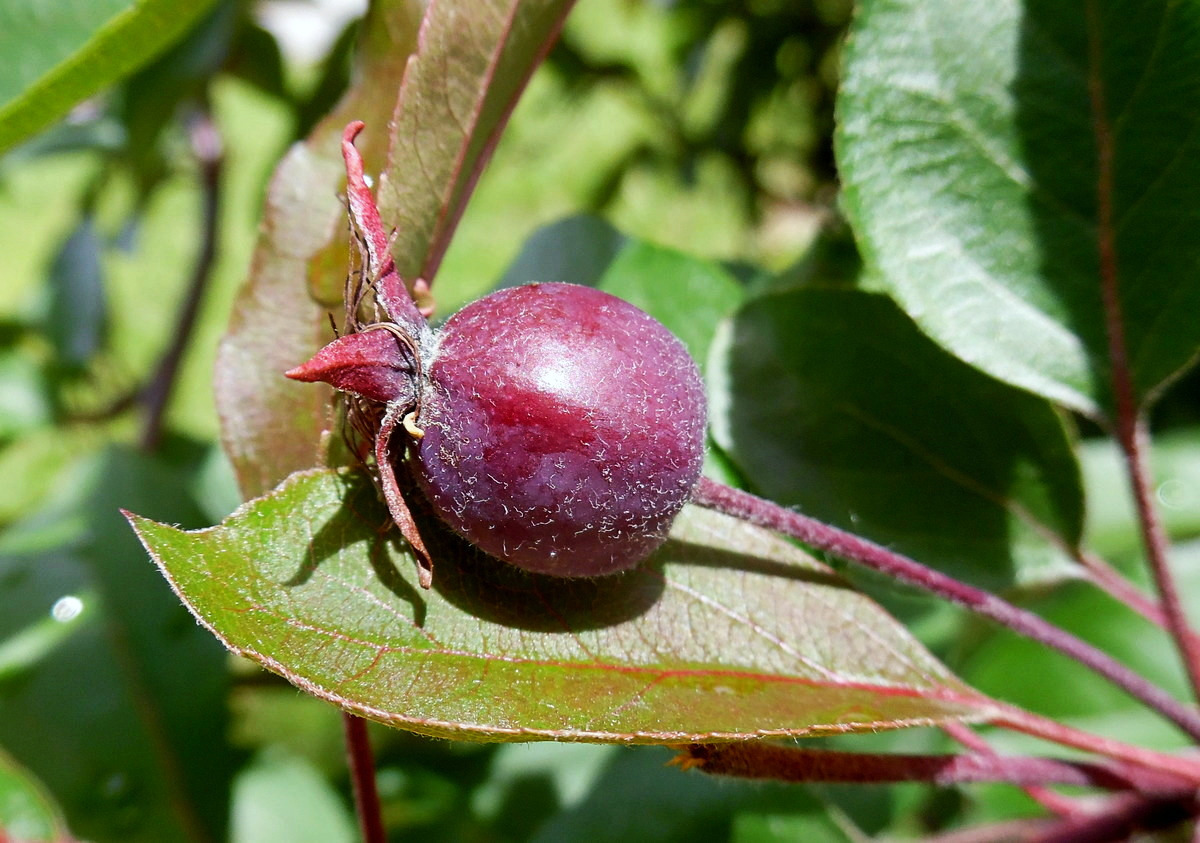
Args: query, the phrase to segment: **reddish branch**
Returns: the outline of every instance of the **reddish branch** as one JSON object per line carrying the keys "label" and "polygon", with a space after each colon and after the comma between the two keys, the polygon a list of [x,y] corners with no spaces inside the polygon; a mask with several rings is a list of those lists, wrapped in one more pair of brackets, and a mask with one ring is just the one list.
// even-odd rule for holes
{"label": "reddish branch", "polygon": [[884,547],[751,494],[702,478],[692,499],[696,503],[793,537],[810,546],[860,564],[971,610],[1031,639],[1053,648],[1086,666],[1169,719],[1195,740],[1200,740],[1200,712],[1179,702],[1163,690],[1096,648],[1036,615],[1013,605],[995,595],[961,582]]}
{"label": "reddish branch", "polygon": [[[1052,813],[1065,817],[1075,816],[1080,810],[1080,806],[1071,798],[1063,796],[1041,784],[1023,784],[1022,787],[1028,795]],[[941,725],[944,732],[956,741],[977,754],[992,757],[998,757],[996,751],[967,725],[953,721]]]}
{"label": "reddish branch", "polygon": [[1067,818],[1047,823],[1039,831],[1023,838],[1031,843],[1103,843],[1107,841],[1126,841],[1139,832],[1150,832],[1168,829],[1195,817],[1200,811],[1195,790],[1179,790],[1151,796],[1124,794],[1113,797],[1105,807],[1087,816]]}
{"label": "reddish branch", "polygon": [[381,807],[376,786],[374,761],[367,730],[367,721],[347,712],[342,713],[349,768],[363,843],[386,843],[386,835],[383,824]]}
{"label": "reddish branch", "polygon": [[188,132],[193,152],[199,166],[203,204],[200,248],[194,263],[190,280],[171,340],[141,398],[146,408],[146,418],[143,425],[140,444],[144,450],[150,451],[156,448],[161,438],[165,412],[184,353],[192,336],[203,297],[211,276],[217,250],[219,200],[223,152],[220,134],[207,111],[199,111],[189,119]]}
{"label": "reddish branch", "polygon": [[1200,699],[1200,647],[1190,628],[1167,558],[1168,541],[1153,501],[1149,472],[1145,456],[1146,434],[1145,421],[1139,412],[1128,355],[1123,306],[1120,293],[1113,202],[1114,180],[1114,144],[1108,117],[1101,63],[1101,35],[1095,2],[1088,2],[1087,7],[1090,70],[1088,79],[1094,132],[1097,146],[1097,241],[1101,293],[1106,327],[1117,439],[1124,455],[1136,506],[1148,563],[1154,578],[1168,627],[1179,651],[1196,697]]}

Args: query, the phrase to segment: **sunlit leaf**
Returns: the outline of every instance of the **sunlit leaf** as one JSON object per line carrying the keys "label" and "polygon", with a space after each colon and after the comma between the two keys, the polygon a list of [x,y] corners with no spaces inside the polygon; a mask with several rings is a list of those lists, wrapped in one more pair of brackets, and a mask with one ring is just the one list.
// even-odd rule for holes
{"label": "sunlit leaf", "polygon": [[574,0],[438,0],[432,4],[421,31],[421,41],[400,92],[386,171],[382,175],[378,199],[383,220],[397,228],[392,250],[400,275],[410,282],[422,277],[432,281],[476,182],[532,72],[552,45]]}
{"label": "sunlit leaf", "polygon": [[1200,237],[1200,7],[1193,3],[1002,2],[969,4],[946,0],[888,0],[863,4],[846,52],[840,98],[839,160],[845,203],[873,277],[938,343],[995,376],[1088,414],[1111,415],[1111,357],[1102,288],[1105,277],[1115,279],[1117,296],[1108,311],[1124,334],[1136,401],[1143,403],[1194,358],[1200,345]]}
{"label": "sunlit leaf", "polygon": [[307,691],[360,714],[413,731],[481,740],[559,739],[654,742],[777,734],[793,735],[890,728],[953,719],[986,719],[990,705],[950,675],[887,614],[789,543],[754,527],[704,510],[684,510],[667,544],[647,563],[629,574],[592,580],[570,580],[533,576],[479,554],[451,537],[434,540],[434,590],[417,589],[412,560],[378,532],[386,517],[373,486],[362,474],[318,469],[295,475],[269,495],[245,505],[220,526],[193,534],[133,516],[133,525],[185,603],[232,651],[252,658]]}
{"label": "sunlit leaf", "polygon": [[212,4],[213,0],[181,4],[172,0],[41,0],[32,4],[23,0],[4,0],[0,5],[0,88],[0,152],[45,128],[78,103],[138,68],[178,39]]}

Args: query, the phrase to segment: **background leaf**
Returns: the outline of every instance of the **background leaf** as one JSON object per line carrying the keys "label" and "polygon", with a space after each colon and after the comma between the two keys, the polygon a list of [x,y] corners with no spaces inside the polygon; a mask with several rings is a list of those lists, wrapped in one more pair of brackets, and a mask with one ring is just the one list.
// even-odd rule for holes
{"label": "background leaf", "polygon": [[[1127,466],[1116,444],[1108,439],[1093,439],[1081,443],[1080,456],[1087,488],[1088,514],[1087,545],[1106,558],[1117,559],[1140,556],[1143,547],[1134,506],[1129,494]],[[1188,429],[1157,436],[1150,458],[1151,473],[1155,482],[1155,500],[1166,531],[1175,541],[1200,538],[1200,430]],[[1140,563],[1134,568],[1143,576],[1147,573]]]}
{"label": "background leaf", "polygon": [[[846,52],[840,99],[839,167],[845,184],[844,205],[863,248],[873,281],[890,293],[929,334],[955,354],[997,377],[1097,417],[1111,412],[1110,364],[1101,299],[1099,237],[1112,234],[1129,363],[1138,399],[1144,402],[1194,358],[1200,341],[1200,278],[1195,271],[1200,251],[1200,49],[1200,8],[1193,3],[1004,1],[980,6],[919,0],[886,0],[863,5]],[[1101,138],[1112,142],[1112,184],[1103,181],[1097,162]],[[1101,231],[1100,197],[1112,206],[1112,224]]]}
{"label": "background leaf", "polygon": [[7,531],[0,553],[0,744],[44,783],[62,807],[74,835],[87,839],[141,841],[218,839],[226,826],[228,787],[235,759],[225,740],[224,700],[228,687],[225,655],[162,585],[115,508],[120,503],[158,512],[162,518],[194,524],[204,519],[181,492],[188,470],[174,470],[121,449],[112,449],[74,476],[69,501]]}
{"label": "background leaf", "polygon": [[673,250],[634,240],[619,252],[600,280],[598,287],[630,302],[649,313],[668,328],[683,342],[702,369],[706,365],[709,347],[718,324],[740,304],[745,293],[733,276],[716,263]]}
{"label": "background leaf", "polygon": [[709,345],[719,323],[741,303],[745,289],[717,262],[626,236],[598,217],[577,214],[540,228],[526,242],[503,276],[497,287],[517,286],[537,281],[560,281],[596,287],[626,300],[653,316],[681,339],[702,370],[707,361]]}
{"label": "background leaf", "polygon": [[346,807],[317,769],[303,759],[280,752],[261,755],[239,773],[234,788],[230,839],[235,843],[273,843],[282,839],[295,843],[351,843],[357,839],[355,825]]}
{"label": "background leaf", "polygon": [[993,589],[1064,573],[1082,532],[1083,508],[1080,474],[1064,424],[1049,403],[989,378],[938,349],[885,297],[856,291],[810,289],[763,296],[749,302],[728,325],[710,364],[711,422],[714,435],[755,488],[765,496],[872,539],[950,573]]}
{"label": "background leaf", "polygon": [[[585,840],[595,843],[617,843],[630,840],[676,841],[717,840],[766,841],[774,838],[753,833],[746,820],[768,812],[791,822],[798,835],[786,839],[817,843],[846,843],[849,839],[828,816],[822,816],[825,806],[803,789],[783,784],[724,780],[699,774],[661,776],[659,771],[671,758],[665,750],[644,748],[636,752],[616,752],[587,799],[545,822],[529,839],[538,843],[567,840]],[[737,817],[739,811],[749,816]]]}
{"label": "background leaf", "polygon": [[689,509],[678,519],[670,540],[650,561],[627,575],[590,580],[564,580],[533,576],[479,554],[447,536],[430,548],[439,563],[433,592],[418,591],[411,559],[392,550],[376,529],[385,519],[374,488],[363,474],[318,470],[296,475],[270,495],[246,505],[221,526],[193,534],[135,517],[134,526],[185,602],[233,651],[247,655],[310,692],[377,720],[428,734],[497,740],[549,738],[673,743],[694,738],[868,730],[988,715],[988,702],[955,680],[889,617],[801,551],[769,533],[708,511]]}
{"label": "background leaf", "polygon": [[412,0],[385,0],[374,4],[363,24],[358,83],[305,141],[294,146],[277,167],[268,188],[261,236],[253,257],[250,274],[234,308],[230,326],[218,352],[214,385],[224,444],[245,498],[263,493],[293,471],[323,463],[323,435],[332,425],[330,392],[326,388],[289,381],[281,373],[303,361],[332,338],[327,313],[342,311],[341,296],[348,267],[349,237],[337,191],[345,178],[339,143],[344,125],[354,118],[366,121],[369,127],[358,143],[366,161],[381,159],[386,127],[420,17],[419,4]]}
{"label": "background leaf", "polygon": [[101,347],[107,320],[107,303],[105,295],[103,267],[101,262],[102,244],[93,220],[86,216],[75,228],[60,248],[49,270],[50,292],[46,332],[54,345],[59,362],[68,368],[81,369]]}
{"label": "background leaf", "polygon": [[0,53],[6,58],[0,65],[0,152],[51,124],[79,102],[100,91],[156,55],[180,37],[212,4],[213,0],[182,4],[168,0],[45,0],[33,4],[17,0],[5,0],[0,5]]}
{"label": "background leaf", "polygon": [[555,221],[534,231],[522,245],[519,253],[505,271],[497,287],[510,287],[536,282],[559,281],[595,287],[615,257],[628,242],[628,238],[602,218],[586,214],[579,214]]}
{"label": "background leaf", "polygon": [[53,843],[66,838],[66,830],[58,811],[41,784],[4,754],[0,752],[0,839],[17,843]]}
{"label": "background leaf", "polygon": [[442,0],[432,3],[421,31],[420,42],[397,102],[387,166],[383,174],[377,196],[382,220],[397,227],[392,249],[400,276],[411,283],[419,278],[433,280],[473,188],[529,78],[553,43],[574,0]]}

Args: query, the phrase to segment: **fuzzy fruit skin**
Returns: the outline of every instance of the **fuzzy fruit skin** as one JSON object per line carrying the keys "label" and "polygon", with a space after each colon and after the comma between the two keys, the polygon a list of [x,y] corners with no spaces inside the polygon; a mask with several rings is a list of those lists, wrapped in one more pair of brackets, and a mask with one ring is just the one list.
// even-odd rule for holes
{"label": "fuzzy fruit skin", "polygon": [[533,572],[568,577],[594,577],[629,569],[660,545],[699,477],[704,447],[706,404],[699,371],[684,347],[665,327],[636,307],[593,288],[548,282],[501,290],[467,306],[444,324],[427,367],[418,422],[426,435],[417,443],[417,480],[439,516],[463,537],[493,556]]}

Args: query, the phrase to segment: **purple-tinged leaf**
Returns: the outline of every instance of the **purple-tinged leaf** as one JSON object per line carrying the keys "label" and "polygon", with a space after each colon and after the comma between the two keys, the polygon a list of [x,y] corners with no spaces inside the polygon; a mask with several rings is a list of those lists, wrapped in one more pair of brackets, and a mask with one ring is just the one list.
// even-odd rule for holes
{"label": "purple-tinged leaf", "polygon": [[294,146],[277,167],[268,190],[263,226],[248,279],[236,304],[229,329],[221,345],[216,366],[215,387],[225,449],[235,469],[243,496],[262,494],[292,472],[321,463],[323,434],[332,426],[330,391],[285,379],[283,373],[310,358],[332,338],[327,312],[342,312],[341,297],[348,266],[349,236],[344,220],[345,210],[337,195],[345,179],[340,143],[344,125],[354,118],[369,124],[358,144],[366,160],[381,160],[386,126],[420,19],[419,4],[410,0],[385,0],[374,4],[364,23],[357,84],[305,141]]}
{"label": "purple-tinged leaf", "polygon": [[410,63],[397,105],[391,146],[378,197],[382,219],[398,229],[392,249],[400,275],[411,284],[420,278],[432,281],[468,199],[526,82],[555,40],[573,0],[434,0],[421,29],[418,49]]}

